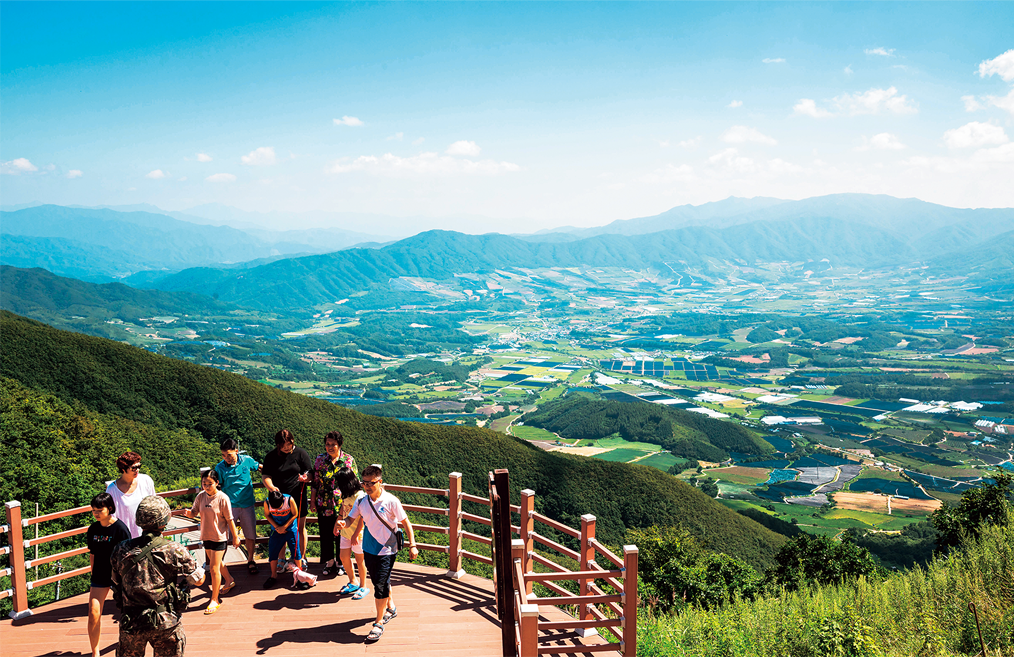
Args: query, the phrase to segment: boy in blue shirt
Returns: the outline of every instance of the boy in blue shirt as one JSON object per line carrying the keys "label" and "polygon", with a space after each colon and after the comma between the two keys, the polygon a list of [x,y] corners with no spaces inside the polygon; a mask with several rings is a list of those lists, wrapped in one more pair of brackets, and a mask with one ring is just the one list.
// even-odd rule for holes
{"label": "boy in blue shirt", "polygon": [[260,571],[254,561],[256,530],[256,509],[251,474],[260,470],[261,466],[255,459],[238,453],[238,443],[233,439],[225,439],[220,446],[223,459],[215,467],[221,483],[220,488],[229,498],[237,525],[241,526],[245,539],[246,552],[248,557],[247,567],[250,574],[256,574]]}

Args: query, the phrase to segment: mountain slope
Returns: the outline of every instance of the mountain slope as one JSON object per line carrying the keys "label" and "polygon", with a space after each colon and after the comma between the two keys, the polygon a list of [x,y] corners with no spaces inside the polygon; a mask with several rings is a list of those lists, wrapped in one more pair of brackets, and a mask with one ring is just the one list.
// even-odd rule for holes
{"label": "mountain slope", "polygon": [[701,264],[710,258],[729,261],[783,261],[796,262],[826,258],[835,264],[844,262],[866,266],[879,266],[916,258],[914,251],[895,236],[873,228],[819,218],[785,222],[758,223],[720,230],[692,227],[648,235],[626,236],[599,236],[572,242],[531,242],[495,233],[477,236],[447,231],[428,231],[377,250],[355,249],[317,256],[287,259],[239,272],[208,268],[187,270],[159,281],[152,286],[163,290],[196,292],[254,308],[305,307],[330,302],[376,285],[388,286],[389,279],[404,276],[447,280],[457,273],[491,271],[505,267],[607,266],[668,271],[667,263]]}
{"label": "mountain slope", "polygon": [[574,525],[585,512],[597,515],[599,532],[605,541],[618,544],[627,528],[663,524],[681,524],[716,550],[739,556],[760,567],[768,565],[785,538],[732,511],[672,477],[651,468],[546,452],[519,440],[483,429],[427,425],[367,416],[326,402],[274,389],[239,376],[159,356],[120,343],[62,331],[3,311],[0,318],[0,375],[94,411],[170,430],[196,431],[212,442],[227,436],[236,436],[258,458],[272,446],[272,435],[281,428],[289,428],[312,454],[321,451],[321,439],[327,431],[338,429],[346,436],[346,446],[360,463],[383,463],[388,481],[417,485],[442,486],[449,471],[463,472],[465,491],[481,495],[488,470],[503,467],[510,469],[514,496],[525,486],[536,491],[539,511]]}

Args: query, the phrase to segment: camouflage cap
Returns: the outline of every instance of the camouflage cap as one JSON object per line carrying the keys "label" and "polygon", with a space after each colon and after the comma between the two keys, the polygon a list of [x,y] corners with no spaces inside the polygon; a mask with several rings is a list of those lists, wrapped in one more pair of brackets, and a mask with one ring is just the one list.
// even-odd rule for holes
{"label": "camouflage cap", "polygon": [[140,502],[136,512],[135,518],[137,526],[145,530],[162,530],[168,523],[171,514],[169,506],[162,497],[155,495],[144,497]]}

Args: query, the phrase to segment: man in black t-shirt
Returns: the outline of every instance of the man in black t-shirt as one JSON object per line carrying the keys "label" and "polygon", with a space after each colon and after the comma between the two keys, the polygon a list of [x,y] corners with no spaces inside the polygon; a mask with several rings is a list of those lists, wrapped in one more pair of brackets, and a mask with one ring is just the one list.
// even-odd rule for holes
{"label": "man in black t-shirt", "polygon": [[295,445],[294,437],[289,430],[283,429],[275,435],[276,448],[265,456],[262,466],[262,479],[265,487],[269,490],[277,490],[292,497],[298,505],[299,513],[297,528],[297,538],[300,542],[301,553],[306,555],[307,539],[305,527],[309,504],[306,493],[306,484],[310,479],[310,471],[313,465],[312,459],[307,451]]}

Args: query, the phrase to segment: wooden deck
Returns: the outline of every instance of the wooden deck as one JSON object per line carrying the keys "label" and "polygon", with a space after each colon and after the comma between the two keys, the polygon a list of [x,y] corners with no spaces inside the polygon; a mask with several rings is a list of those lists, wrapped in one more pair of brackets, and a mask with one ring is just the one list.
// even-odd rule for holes
{"label": "wooden deck", "polygon": [[[442,569],[398,563],[392,576],[393,594],[400,614],[388,624],[382,640],[371,645],[364,642],[375,615],[372,593],[360,602],[336,593],[348,581],[344,576],[319,581],[315,587],[303,592],[289,588],[291,575],[282,575],[273,590],[262,589],[268,569],[262,562],[260,575],[249,576],[241,563],[229,566],[239,585],[224,597],[220,612],[210,616],[202,615],[210,597],[206,586],[197,591],[184,620],[188,655],[221,657],[339,655],[392,655],[496,657],[502,654],[500,625],[496,618],[492,581],[468,575],[458,580],[447,578]],[[5,657],[52,657],[90,654],[86,622],[86,593],[36,609],[29,619],[0,621],[0,653]],[[102,626],[101,655],[114,655],[118,630],[113,602],[107,598]],[[558,633],[542,645],[593,645],[606,643],[595,635],[583,640],[571,633]],[[542,608],[545,619],[555,621],[571,618],[555,608]],[[310,572],[319,573],[320,567],[312,563]]]}

